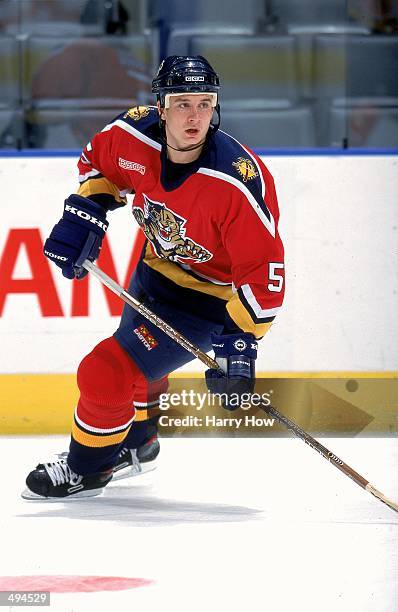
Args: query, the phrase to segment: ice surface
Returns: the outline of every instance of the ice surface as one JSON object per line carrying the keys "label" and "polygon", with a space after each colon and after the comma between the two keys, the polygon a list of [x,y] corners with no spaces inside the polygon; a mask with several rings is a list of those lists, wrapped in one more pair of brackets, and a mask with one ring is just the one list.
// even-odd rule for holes
{"label": "ice surface", "polygon": [[[20,498],[26,475],[36,464],[67,448],[68,437],[23,437],[0,437],[0,456],[3,480],[0,517],[0,576],[39,575],[97,575],[147,578],[155,581],[151,586],[116,592],[52,594],[50,611],[73,612],[132,610],[146,612],[169,610],[174,612],[260,610],[275,612],[302,610],[309,612],[396,612],[398,605],[398,515],[343,475],[314,451],[296,439],[162,439],[158,470],[146,475],[109,484],[102,497],[57,503],[27,502]],[[391,499],[398,501],[398,445],[395,439],[355,439],[321,440],[325,445]]]}

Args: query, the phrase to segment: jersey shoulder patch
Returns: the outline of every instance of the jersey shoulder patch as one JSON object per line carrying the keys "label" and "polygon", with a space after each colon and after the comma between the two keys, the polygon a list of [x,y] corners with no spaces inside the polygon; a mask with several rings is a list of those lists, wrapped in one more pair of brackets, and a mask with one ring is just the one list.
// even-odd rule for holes
{"label": "jersey shoulder patch", "polygon": [[143,106],[141,105],[132,107],[119,117],[121,119],[139,131],[145,133],[153,124],[158,122],[158,112],[156,107],[148,106]]}
{"label": "jersey shoulder patch", "polygon": [[215,157],[216,161],[215,165],[213,169],[228,175],[234,179],[238,180],[251,190],[256,184],[261,186],[261,170],[252,152],[231,136],[228,134],[219,130],[215,135],[214,141],[217,153]]}
{"label": "jersey shoulder patch", "polygon": [[205,161],[204,166],[226,180],[237,185],[239,184],[251,192],[255,196],[263,197],[265,189],[261,166],[252,151],[243,145],[231,136],[219,129],[213,137],[213,144],[212,151]]}
{"label": "jersey shoulder patch", "polygon": [[241,193],[250,204],[272,236],[275,237],[275,222],[271,211],[267,203],[267,191],[266,180],[262,165],[251,150],[240,143],[231,136],[219,130],[214,136],[208,155],[198,172],[213,177],[231,185]]}
{"label": "jersey shoulder patch", "polygon": [[162,146],[160,134],[158,112],[156,107],[146,106],[135,106],[119,115],[105,127],[103,131],[111,130],[114,128],[120,128],[137,139],[142,141],[160,151]]}
{"label": "jersey shoulder patch", "polygon": [[246,156],[239,156],[236,161],[232,162],[232,165],[241,177],[244,183],[246,183],[255,179],[259,176],[259,172],[256,165],[255,166],[254,160]]}

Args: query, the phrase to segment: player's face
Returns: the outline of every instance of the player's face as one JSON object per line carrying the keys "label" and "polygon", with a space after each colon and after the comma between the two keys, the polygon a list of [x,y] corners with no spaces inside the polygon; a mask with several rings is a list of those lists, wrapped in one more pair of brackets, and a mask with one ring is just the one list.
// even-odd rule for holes
{"label": "player's face", "polygon": [[187,95],[183,94],[180,96],[170,96],[170,106],[166,109],[162,109],[162,117],[166,123],[166,134],[168,143],[172,146],[181,149],[188,148],[201,142],[204,141],[209,128],[213,112],[212,102],[212,98],[206,94],[200,95]]}

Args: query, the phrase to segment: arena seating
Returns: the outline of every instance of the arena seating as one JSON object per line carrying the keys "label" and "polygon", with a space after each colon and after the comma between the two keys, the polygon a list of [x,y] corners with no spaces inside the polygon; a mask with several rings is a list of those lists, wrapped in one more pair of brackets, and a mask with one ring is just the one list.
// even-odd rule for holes
{"label": "arena seating", "polygon": [[[110,119],[111,115],[135,104],[154,103],[149,84],[163,54],[201,54],[208,58],[222,77],[222,127],[253,147],[380,146],[397,147],[396,122],[398,103],[398,34],[394,32],[394,15],[387,15],[388,35],[383,33],[383,19],[362,8],[360,0],[306,0],[274,0],[228,1],[228,12],[223,4],[208,0],[190,4],[183,0],[170,0],[167,4],[159,0],[122,0],[119,4],[114,0],[65,0],[37,5],[28,0],[1,0],[0,20],[0,147],[56,147],[59,133],[59,148],[80,146],[84,133],[75,114],[80,109],[87,122],[91,113],[95,126]],[[123,26],[109,35],[106,24],[120,16],[121,4],[124,12]]]}
{"label": "arena seating", "polygon": [[[346,117],[363,116],[372,109],[375,115],[385,115],[384,108],[398,107],[398,79],[393,75],[397,73],[398,57],[398,36],[334,35],[315,36],[313,60],[313,94],[316,101],[316,110],[319,144],[328,146],[330,142],[339,142],[342,124],[341,120],[346,108]],[[335,134],[333,131],[338,124],[340,127]],[[345,135],[350,145],[350,134]],[[391,112],[387,111],[387,116],[391,116]]]}
{"label": "arena seating", "polygon": [[222,130],[233,135],[238,140],[245,143],[250,143],[250,147],[266,148],[276,148],[281,147],[292,148],[294,142],[294,148],[310,148],[316,146],[314,120],[311,109],[307,107],[295,107],[297,108],[251,110],[247,111],[229,110],[222,112]]}
{"label": "arena seating", "polygon": [[243,104],[247,107],[257,108],[266,107],[271,102],[274,107],[278,99],[283,106],[286,102],[292,105],[298,101],[298,79],[295,60],[295,41],[293,36],[242,36],[238,35],[221,38],[216,36],[207,36],[195,37],[191,40],[190,53],[203,55],[215,66],[223,78],[222,98],[223,104],[229,107]]}

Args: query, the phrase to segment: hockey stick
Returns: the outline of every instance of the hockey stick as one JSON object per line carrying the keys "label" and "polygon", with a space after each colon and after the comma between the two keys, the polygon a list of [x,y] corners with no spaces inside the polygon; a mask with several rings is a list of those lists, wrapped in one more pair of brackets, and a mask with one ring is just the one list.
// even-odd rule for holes
{"label": "hockey stick", "polygon": [[193,354],[209,368],[219,368],[217,362],[215,361],[167,323],[150,310],[142,303],[127,292],[103,271],[90,261],[86,259],[82,264],[83,267],[94,275],[109,289],[116,294],[127,304],[136,310],[189,352]]}
{"label": "hockey stick", "polygon": [[267,406],[262,405],[261,408],[267,413],[275,418],[276,420],[284,425],[298,437],[315,450],[357,484],[394,510],[398,513],[398,505],[387,498],[363,477],[349,466],[333,453],[309,434],[302,429],[295,423],[285,416],[272,406]]}
{"label": "hockey stick", "polygon": [[[195,356],[208,367],[218,369],[220,365],[186,338],[126,291],[92,262],[86,259],[82,266],[96,277],[107,287],[121,298],[127,304],[139,312],[156,326],[184,348]],[[262,405],[261,409],[271,416],[311,447],[357,484],[398,513],[398,505],[387,498],[363,477],[291,420],[278,411],[275,407]]]}

